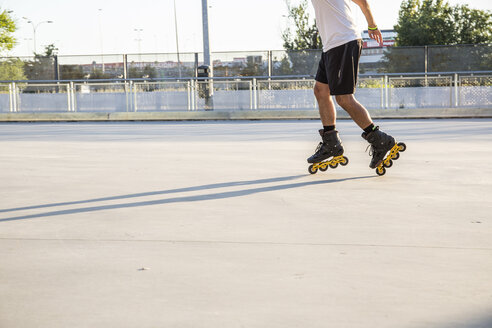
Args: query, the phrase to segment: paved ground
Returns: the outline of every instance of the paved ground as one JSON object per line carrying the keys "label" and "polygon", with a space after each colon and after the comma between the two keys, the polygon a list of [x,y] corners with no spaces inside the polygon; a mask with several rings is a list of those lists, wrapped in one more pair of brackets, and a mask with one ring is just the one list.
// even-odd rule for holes
{"label": "paved ground", "polygon": [[407,143],[408,149],[383,178],[368,168],[369,156],[364,151],[366,146],[353,122],[343,121],[339,125],[350,165],[310,176],[305,161],[317,145],[317,121],[211,123],[0,124],[0,328],[148,327],[209,328],[253,327],[278,328],[303,327],[443,327],[492,327],[492,120],[405,120],[380,122],[382,128]]}

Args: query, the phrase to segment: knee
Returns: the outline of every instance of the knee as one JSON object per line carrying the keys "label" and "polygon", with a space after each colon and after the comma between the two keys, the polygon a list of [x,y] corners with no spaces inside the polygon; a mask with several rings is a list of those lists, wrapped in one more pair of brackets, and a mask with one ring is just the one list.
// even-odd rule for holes
{"label": "knee", "polygon": [[329,87],[327,85],[326,87],[316,83],[314,89],[314,93],[316,98],[319,99],[328,98],[331,96],[330,93]]}
{"label": "knee", "polygon": [[335,95],[336,101],[341,107],[345,109],[349,107],[354,101],[354,99],[353,95],[337,95],[336,97]]}

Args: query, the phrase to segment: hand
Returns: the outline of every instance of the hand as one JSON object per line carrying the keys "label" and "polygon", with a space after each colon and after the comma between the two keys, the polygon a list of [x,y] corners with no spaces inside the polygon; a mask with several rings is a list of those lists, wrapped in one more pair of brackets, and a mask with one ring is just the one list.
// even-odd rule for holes
{"label": "hand", "polygon": [[380,45],[381,47],[383,44],[383,38],[380,30],[378,29],[376,30],[368,30],[369,37],[374,40],[378,42]]}

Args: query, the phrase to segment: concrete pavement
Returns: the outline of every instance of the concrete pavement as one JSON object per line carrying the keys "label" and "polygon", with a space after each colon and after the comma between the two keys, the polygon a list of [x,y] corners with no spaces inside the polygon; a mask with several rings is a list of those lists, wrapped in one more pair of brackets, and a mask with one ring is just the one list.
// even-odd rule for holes
{"label": "concrete pavement", "polygon": [[468,120],[380,120],[381,128],[407,144],[408,149],[383,178],[367,167],[370,159],[358,128],[350,120],[338,123],[350,165],[314,175],[308,174],[306,160],[318,143],[317,121],[247,122],[0,124],[0,328],[61,327],[402,327],[492,327],[492,152],[492,119]]}

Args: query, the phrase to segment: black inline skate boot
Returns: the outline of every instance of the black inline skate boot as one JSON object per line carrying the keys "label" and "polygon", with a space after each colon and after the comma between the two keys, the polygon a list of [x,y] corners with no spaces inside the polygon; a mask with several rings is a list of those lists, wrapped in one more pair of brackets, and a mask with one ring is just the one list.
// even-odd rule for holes
{"label": "black inline skate boot", "polygon": [[338,131],[334,130],[326,132],[322,129],[319,132],[321,136],[323,141],[319,143],[317,148],[315,154],[308,158],[308,163],[319,163],[331,157],[335,157],[342,156],[344,152],[343,146],[340,139],[338,135]]}
{"label": "black inline skate boot", "polygon": [[[329,168],[336,169],[340,163],[340,165],[345,166],[349,163],[349,159],[345,156],[343,156],[344,150],[343,146],[340,139],[338,135],[338,131],[334,130],[326,132],[323,130],[318,130],[321,136],[323,141],[319,144],[316,150],[315,154],[308,159],[308,163],[313,163],[309,166],[308,170],[310,174],[316,174],[320,170],[324,172]],[[327,159],[331,157],[328,161]]]}
{"label": "black inline skate boot", "polygon": [[385,158],[386,154],[395,147],[396,143],[395,139],[391,136],[379,130],[377,126],[374,130],[368,133],[364,132],[361,136],[370,143],[371,149],[369,153],[372,157],[369,167],[373,169],[379,167],[382,163]]}

